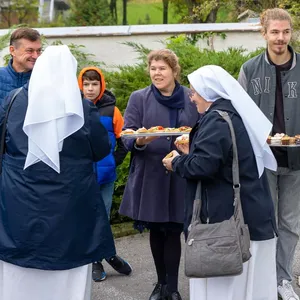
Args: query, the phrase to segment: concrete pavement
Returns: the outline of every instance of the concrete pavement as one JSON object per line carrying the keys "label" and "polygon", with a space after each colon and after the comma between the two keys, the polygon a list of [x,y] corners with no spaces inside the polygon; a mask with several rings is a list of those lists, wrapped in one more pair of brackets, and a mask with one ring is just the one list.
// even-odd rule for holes
{"label": "concrete pavement", "polygon": [[[154,286],[156,279],[155,271],[149,245],[149,235],[146,233],[120,238],[115,240],[118,254],[132,265],[133,269],[132,275],[128,276],[121,275],[116,272],[105,262],[103,263],[107,274],[107,278],[105,281],[97,283],[93,283],[92,300],[148,300]],[[189,296],[188,279],[184,276],[183,267],[183,255],[180,269],[179,286],[179,290],[184,300],[188,300]],[[296,254],[294,268],[295,275],[300,275],[300,244],[299,242]],[[296,284],[296,277],[294,281],[294,286],[299,296],[300,294],[300,289]]]}
{"label": "concrete pavement", "polygon": [[[92,300],[148,300],[157,279],[149,244],[149,233],[145,233],[116,239],[115,242],[118,255],[119,255],[130,263],[133,269],[133,273],[129,276],[120,275],[115,271],[105,262],[103,263],[105,270],[107,273],[107,278],[105,281],[93,284]],[[180,277],[179,282],[179,289],[184,300],[188,300],[188,282],[183,273],[183,264],[181,263]]]}

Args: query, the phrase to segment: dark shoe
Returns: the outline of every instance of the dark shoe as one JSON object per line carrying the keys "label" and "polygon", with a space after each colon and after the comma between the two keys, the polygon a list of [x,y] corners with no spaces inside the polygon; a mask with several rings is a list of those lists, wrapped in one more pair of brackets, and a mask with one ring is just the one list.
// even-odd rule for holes
{"label": "dark shoe", "polygon": [[182,300],[181,295],[180,296],[179,292],[175,292],[171,293],[168,297],[167,300]]}
{"label": "dark shoe", "polygon": [[125,275],[130,275],[132,271],[132,269],[128,262],[127,262],[118,256],[116,255],[110,258],[111,259],[106,260],[108,264],[110,264],[112,268],[116,270],[118,272]]}
{"label": "dark shoe", "polygon": [[105,280],[106,278],[106,272],[104,270],[103,266],[101,262],[97,262],[92,264],[92,278],[95,282],[99,282]]}
{"label": "dark shoe", "polygon": [[166,285],[161,284],[157,283],[155,287],[150,296],[149,300],[165,300],[166,298]]}

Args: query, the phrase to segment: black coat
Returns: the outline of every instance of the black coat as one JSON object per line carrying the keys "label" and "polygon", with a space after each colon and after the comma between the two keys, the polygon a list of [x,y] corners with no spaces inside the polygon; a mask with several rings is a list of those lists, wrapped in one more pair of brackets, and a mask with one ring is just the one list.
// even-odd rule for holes
{"label": "black coat", "polygon": [[245,127],[239,115],[232,105],[230,101],[221,99],[213,103],[209,109],[193,129],[190,135],[190,151],[189,155],[183,155],[173,160],[173,168],[176,173],[187,179],[187,185],[185,205],[185,230],[191,221],[194,199],[198,180],[202,181],[202,201],[201,218],[203,222],[216,223],[230,218],[233,214],[233,193],[232,170],[232,141],[230,131],[228,124],[215,110],[220,110],[227,111],[232,121],[236,136],[239,162],[241,190],[241,200],[245,222],[249,227],[251,240],[264,240],[273,238],[276,229],[273,202],[272,201],[267,179],[265,172],[259,179],[255,157],[249,137]]}
{"label": "black coat", "polygon": [[[64,140],[63,148],[60,154],[60,175],[41,161],[23,170],[28,149],[28,139],[22,128],[28,104],[28,88],[23,88],[16,98],[10,112],[7,124],[6,145],[6,152],[4,156],[0,185],[0,260],[24,267],[36,268],[47,270],[63,270],[81,266],[115,254],[115,250],[111,230],[93,169],[93,162],[100,160],[108,154],[110,149],[107,131],[99,121],[99,117],[96,107],[84,99],[83,103],[84,117],[85,122],[82,128]],[[2,130],[4,116],[10,99],[6,98],[0,108],[0,130]]]}

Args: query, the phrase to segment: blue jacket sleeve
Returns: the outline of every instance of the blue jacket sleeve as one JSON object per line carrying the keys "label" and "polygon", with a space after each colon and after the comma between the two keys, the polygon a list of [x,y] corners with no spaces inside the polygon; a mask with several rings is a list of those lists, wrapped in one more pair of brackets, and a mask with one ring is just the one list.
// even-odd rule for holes
{"label": "blue jacket sleeve", "polygon": [[83,100],[83,105],[85,110],[88,110],[88,119],[86,123],[88,127],[88,137],[91,147],[93,154],[93,160],[96,162],[102,159],[110,153],[110,143],[107,131],[100,121],[100,117],[97,109],[94,104],[86,100]]}
{"label": "blue jacket sleeve", "polygon": [[173,161],[173,170],[182,177],[187,179],[196,180],[210,179],[215,178],[215,176],[218,172],[221,165],[225,163],[232,148],[232,143],[229,126],[217,113],[211,113],[202,123],[201,121],[201,126],[195,134],[192,143],[191,152],[187,155],[182,155]]}

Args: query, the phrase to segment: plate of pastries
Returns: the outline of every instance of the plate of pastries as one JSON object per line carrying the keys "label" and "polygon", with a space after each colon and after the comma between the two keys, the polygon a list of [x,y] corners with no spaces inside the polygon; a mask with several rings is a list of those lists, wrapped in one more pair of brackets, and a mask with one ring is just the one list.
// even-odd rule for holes
{"label": "plate of pastries", "polygon": [[125,138],[145,137],[150,136],[180,136],[184,134],[188,134],[192,129],[191,127],[186,126],[182,126],[177,128],[173,128],[160,126],[154,126],[147,129],[147,128],[143,127],[136,130],[130,129],[126,129],[121,132],[121,136]]}
{"label": "plate of pastries", "polygon": [[287,135],[283,133],[277,133],[273,136],[268,136],[267,143],[268,143],[270,147],[300,147],[300,135],[290,136]]}

